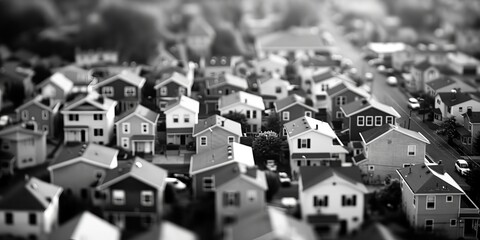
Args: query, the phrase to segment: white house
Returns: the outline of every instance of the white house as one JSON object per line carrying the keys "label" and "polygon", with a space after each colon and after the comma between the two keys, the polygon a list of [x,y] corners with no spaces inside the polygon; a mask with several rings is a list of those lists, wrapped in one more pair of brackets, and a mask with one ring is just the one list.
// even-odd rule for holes
{"label": "white house", "polygon": [[289,95],[288,92],[292,87],[289,81],[282,79],[277,75],[274,74],[274,75],[262,77],[259,81],[259,92],[262,96],[267,97],[273,97],[277,100],[285,98]]}
{"label": "white house", "polygon": [[247,118],[249,126],[246,132],[249,133],[257,133],[261,128],[263,111],[265,110],[265,106],[262,97],[241,91],[226,95],[227,96],[222,96],[219,100],[219,110],[222,115],[230,113],[237,112],[245,114]]}
{"label": "white house", "polygon": [[327,238],[333,238],[340,234],[349,234],[359,229],[364,220],[365,196],[368,191],[364,184],[362,183],[360,171],[356,166],[350,167],[300,167],[299,192],[299,201],[301,206],[301,213],[302,219],[318,229],[325,229],[325,232],[319,232],[318,234]]}
{"label": "white house", "polygon": [[27,239],[33,239],[44,240],[48,239],[48,235],[58,226],[59,202],[59,198],[62,191],[61,187],[48,183],[42,181],[34,177],[32,177],[22,186],[5,195],[0,201],[0,235],[12,235],[16,237],[21,237]]}
{"label": "white house", "polygon": [[75,99],[66,105],[62,111],[64,122],[64,142],[92,142],[100,144],[109,144],[113,136],[114,130],[115,107],[117,103],[116,101],[104,97],[95,92],[92,92],[85,96]]}
{"label": "white house", "polygon": [[313,101],[315,108],[326,109],[328,104],[327,97],[327,90],[336,86],[343,82],[347,82],[352,84],[356,84],[352,79],[345,75],[341,75],[333,72],[329,69],[323,69],[316,71],[310,79],[304,79],[302,84],[303,88]]}
{"label": "white house", "polygon": [[183,146],[189,143],[194,141],[192,134],[194,125],[198,123],[199,102],[186,96],[181,96],[179,100],[174,103],[167,106],[164,112],[166,120],[167,142],[168,143],[178,144]]}
{"label": "white house", "polygon": [[457,121],[461,121],[463,118],[462,114],[466,113],[470,110],[471,111],[480,111],[480,93],[463,93],[457,90],[453,90],[448,93],[438,93],[435,97],[435,101],[434,120],[438,123],[443,121],[447,118],[454,116]]}
{"label": "white house", "polygon": [[254,62],[255,70],[257,74],[257,75],[261,75],[273,73],[278,74],[281,76],[284,76],[286,67],[288,64],[288,60],[283,57],[277,55],[271,54],[270,54],[266,57],[258,60]]}

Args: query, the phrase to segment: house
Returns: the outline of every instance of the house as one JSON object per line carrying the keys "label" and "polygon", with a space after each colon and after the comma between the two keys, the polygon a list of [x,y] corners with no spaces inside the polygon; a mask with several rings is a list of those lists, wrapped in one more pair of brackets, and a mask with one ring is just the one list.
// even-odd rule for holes
{"label": "house", "polygon": [[23,104],[15,109],[17,119],[26,122],[35,123],[35,129],[37,129],[48,133],[48,138],[54,138],[58,136],[60,132],[58,127],[60,123],[60,116],[59,112],[60,106],[60,102],[39,95]]}
{"label": "house", "polygon": [[288,64],[288,60],[283,57],[274,54],[270,54],[264,58],[257,60],[254,62],[255,70],[257,75],[272,74],[277,74],[280,76],[285,76],[285,70]]}
{"label": "house", "polygon": [[[282,79],[277,75],[269,75],[260,78],[259,81],[259,87],[258,85],[260,95],[264,98],[264,103],[265,101],[266,108],[274,108],[274,101],[288,97],[288,92],[292,87],[289,81]],[[267,99],[271,99],[273,100],[267,103]]]}
{"label": "house", "polygon": [[255,72],[255,69],[254,60],[251,59],[246,57],[239,57],[235,59],[233,65],[233,75],[238,76],[242,78],[246,78],[250,75]]}
{"label": "house", "polygon": [[396,51],[391,54],[392,67],[396,70],[402,72],[409,71],[408,67],[410,63],[414,61],[416,50],[417,49],[412,46],[408,45],[405,44],[405,45],[404,49],[397,51]]}
{"label": "house", "polygon": [[117,160],[118,150],[93,143],[89,144],[79,144],[71,146],[66,145],[55,160],[50,165],[47,169],[48,169],[50,176],[50,181],[53,183],[63,187],[67,195],[73,196],[84,201],[90,200],[91,196],[91,189],[92,185],[105,176],[107,169],[114,169],[118,164]]}
{"label": "house", "polygon": [[47,156],[47,143],[46,138],[47,132],[36,129],[29,123],[23,123],[10,126],[0,130],[0,142],[1,150],[14,155],[16,159],[15,168],[22,169],[39,165],[45,163]]}
{"label": "house", "polygon": [[6,91],[13,90],[18,91],[19,87],[23,88],[23,93],[25,98],[28,98],[32,96],[34,91],[34,86],[32,80],[34,73],[32,69],[22,66],[21,62],[12,61],[8,61],[3,63],[3,64],[0,68],[0,82],[4,82],[5,84]]}
{"label": "house", "polygon": [[304,78],[311,78],[314,72],[321,70],[325,70],[329,69],[334,71],[339,70],[340,64],[340,60],[334,58],[329,54],[325,55],[320,55],[305,57],[298,59],[294,64],[296,67],[296,71]]}
{"label": "house", "polygon": [[238,221],[226,229],[225,234],[225,240],[242,240],[246,239],[259,240],[294,239],[311,240],[319,239],[311,226],[285,213],[285,212],[273,207],[266,207],[266,208]]}
{"label": "house", "polygon": [[155,224],[148,230],[129,239],[132,240],[167,240],[171,239],[182,240],[198,240],[197,236],[191,231],[175,224],[171,222],[165,220],[160,223]]}
{"label": "house", "polygon": [[166,47],[164,42],[159,42],[157,45],[157,50],[158,54],[151,60],[149,61],[149,65],[154,67],[152,68],[157,69],[161,69],[167,67],[172,67],[176,66],[180,63],[179,59],[170,52],[169,51]]}
{"label": "house", "polygon": [[87,93],[93,91],[93,85],[98,81],[91,75],[90,71],[79,67],[73,64],[69,65],[58,68],[54,69],[53,68],[53,72],[62,74],[73,83],[73,87],[71,91],[73,93],[80,93],[78,92]]}
{"label": "house", "polygon": [[184,147],[188,144],[195,142],[192,136],[194,126],[198,123],[199,102],[193,99],[186,96],[181,96],[179,100],[167,106],[164,112],[166,116],[166,126],[167,144],[176,144]]}
{"label": "house", "polygon": [[470,84],[460,77],[456,76],[444,76],[427,83],[426,86],[426,90],[425,92],[434,98],[436,94],[441,92],[445,93],[449,92],[453,89],[460,89],[462,93],[463,92],[476,92],[478,88],[476,88]]}
{"label": "house", "polygon": [[138,105],[133,109],[128,110],[117,117],[115,122],[116,130],[116,142],[118,146],[130,152],[134,155],[144,154],[153,155],[155,152],[155,140],[157,129],[157,123],[159,114],[141,105]]}
{"label": "house", "polygon": [[224,145],[226,143],[240,142],[240,137],[244,135],[242,135],[242,129],[241,124],[237,122],[218,115],[213,115],[205,119],[199,121],[193,128],[193,132],[192,136],[196,138],[195,142],[197,154],[211,150]]}
{"label": "house", "polygon": [[447,54],[447,58],[448,64],[453,71],[457,74],[464,75],[478,75],[480,72],[480,61],[476,59],[473,57],[461,52],[458,52],[454,53],[449,53]]}
{"label": "house", "polygon": [[154,88],[156,92],[156,101],[158,109],[164,111],[168,101],[174,100],[183,95],[187,96],[191,96],[191,90],[193,83],[193,78],[191,79],[184,75],[175,71],[163,78],[156,81]]}
{"label": "house", "polygon": [[244,133],[250,133],[254,134],[259,132],[261,130],[262,122],[263,111],[265,110],[265,106],[262,97],[242,91],[238,91],[221,97],[218,102],[219,106],[218,110],[219,110],[221,115],[225,115],[231,113],[236,112],[244,114],[246,115],[248,125]]}
{"label": "house", "polygon": [[[215,209],[216,219],[216,227],[217,231],[221,232],[223,227],[231,224],[241,219],[254,214],[262,210],[266,207],[266,203],[265,194],[268,189],[265,172],[259,170],[255,167],[246,166],[240,163],[235,163],[221,169],[214,174]],[[232,146],[233,151],[237,151],[233,148]]]}
{"label": "house", "polygon": [[247,80],[231,74],[227,74],[216,77],[210,78],[205,79],[204,102],[206,107],[205,112],[207,114],[211,114],[215,113],[218,109],[218,101],[221,96],[228,95],[240,91],[245,91],[249,88]]}
{"label": "house", "polygon": [[65,105],[61,113],[63,114],[64,132],[64,142],[92,142],[102,144],[109,144],[113,137],[114,131],[115,108],[118,102],[100,95],[94,91],[85,96],[81,95]]}
{"label": "house", "polygon": [[444,64],[440,65],[431,63],[428,59],[424,59],[412,65],[411,71],[410,71],[412,78],[405,82],[405,85],[408,91],[413,93],[418,92],[428,93],[427,90],[427,84],[443,76],[452,75],[453,71],[451,70],[450,66]]}
{"label": "house", "polygon": [[233,68],[232,57],[222,56],[213,56],[209,58],[207,58],[204,62],[204,77],[213,77],[211,78],[219,77],[222,75],[229,74],[233,74]]}
{"label": "house", "polygon": [[443,236],[452,239],[460,238],[467,239],[477,239],[477,234],[476,227],[480,218],[479,209],[452,177],[444,170],[443,165],[429,164],[418,164],[396,170],[399,177],[402,194],[401,206],[407,220],[413,228],[430,232],[442,232]]}
{"label": "house", "polygon": [[287,137],[290,155],[290,165],[293,179],[298,179],[299,169],[302,166],[320,166],[341,165],[346,159],[346,155],[348,152],[328,123],[310,117],[304,116],[284,124],[284,133]]}
{"label": "house", "polygon": [[356,87],[355,85],[345,81],[336,86],[327,90],[327,112],[328,120],[332,126],[336,130],[343,130],[349,126],[349,118],[345,118],[344,114],[340,108],[342,106],[361,99],[366,99],[370,97],[370,94],[362,88]]}
{"label": "house", "polygon": [[4,151],[0,150],[0,178],[7,176],[12,176],[14,173],[15,164],[15,160],[16,158],[14,154]]}
{"label": "house", "polygon": [[94,51],[90,50],[84,50],[76,49],[75,54],[75,63],[77,66],[86,67],[90,67],[96,65],[100,65],[117,64],[119,59],[118,52],[114,51],[106,50],[98,50]]}
{"label": "house", "polygon": [[467,113],[462,114],[463,120],[463,128],[458,129],[461,136],[460,135],[460,140],[461,144],[467,152],[474,153],[475,153],[474,145],[473,144],[476,138],[480,133],[480,111],[468,111],[467,109]]}
{"label": "house", "polygon": [[58,228],[53,231],[50,235],[49,240],[63,240],[67,239],[76,240],[84,239],[95,240],[121,240],[121,233],[119,228],[115,226],[93,214],[87,211],[84,212],[79,214],[66,222]]}
{"label": "house", "polygon": [[[306,98],[296,94],[292,94],[284,98],[275,101],[274,106],[275,111],[279,117],[282,125],[294,119],[297,119],[304,116],[315,118],[318,110],[312,106],[311,107],[311,102],[309,103]],[[284,136],[286,134],[280,133]]]}
{"label": "house", "polygon": [[219,178],[225,178],[225,175],[232,175],[232,169],[241,165],[252,167],[255,165],[252,148],[248,146],[235,142],[227,144],[225,142],[223,145],[213,148],[209,151],[202,152],[191,156],[189,169],[189,173],[192,178],[192,187],[194,195],[197,199],[216,191],[216,182],[222,179],[215,180],[217,179],[217,173]]}
{"label": "house", "polygon": [[350,141],[362,141],[359,133],[380,126],[384,124],[396,124],[397,119],[401,117],[400,115],[393,107],[383,104],[372,98],[367,99],[363,99],[360,101],[355,101],[341,106],[340,108],[343,113],[345,117],[349,118],[349,124],[348,128]]}
{"label": "house", "polygon": [[186,37],[186,44],[188,48],[198,56],[202,57],[206,57],[210,55],[210,51],[211,47],[216,35],[215,31],[211,25],[206,21],[199,17],[190,20],[187,28]]}
{"label": "house", "polygon": [[462,115],[470,110],[471,111],[480,111],[480,93],[464,93],[455,89],[450,92],[442,93],[437,93],[435,98],[434,123],[440,123],[446,119],[454,116],[457,121],[459,121],[462,119]]}
{"label": "house", "polygon": [[37,91],[43,96],[57,101],[64,102],[66,101],[68,96],[71,94],[74,86],[73,82],[64,75],[60,73],[54,73],[54,74],[40,83],[36,87]]}
{"label": "house", "polygon": [[373,184],[377,184],[387,182],[392,178],[396,178],[396,174],[395,170],[410,165],[420,164],[425,161],[426,145],[430,143],[428,139],[419,132],[414,131],[391,124],[384,124],[384,125],[374,128],[368,130],[360,133],[365,151],[361,154],[353,158],[354,164],[360,168],[364,177],[364,181]]}
{"label": "house", "polygon": [[352,84],[356,83],[346,75],[340,75],[334,72],[329,69],[325,70],[319,70],[314,73],[311,79],[304,79],[303,84],[303,88],[313,101],[314,107],[318,109],[328,109],[327,103],[328,105],[327,98],[327,93],[328,89],[333,88],[343,82],[348,82]]}
{"label": "house", "polygon": [[0,235],[9,235],[26,239],[32,239],[47,240],[50,233],[58,226],[59,208],[59,198],[63,188],[43,181],[33,177],[20,185],[14,188],[0,200]]}
{"label": "house", "polygon": [[355,166],[347,167],[315,167],[307,166],[299,168],[299,202],[302,207],[301,212],[302,220],[312,225],[317,231],[320,237],[331,238],[337,237],[338,235],[349,234],[359,230],[364,221],[365,207],[365,196],[368,192],[367,188],[362,182],[360,170]]}
{"label": "house", "polygon": [[145,78],[139,76],[127,70],[123,70],[122,72],[118,74],[97,83],[94,88],[103,96],[118,101],[115,110],[116,114],[118,114],[133,108],[139,104],[142,100],[142,89],[145,83]]}
{"label": "house", "polygon": [[100,180],[100,184],[96,187],[96,191],[97,198],[102,202],[100,205],[103,213],[103,217],[121,229],[128,229],[149,228],[154,224],[159,222],[164,210],[164,194],[166,183],[167,171],[138,157],[131,161],[124,161],[120,163],[117,168],[108,170],[104,176]]}

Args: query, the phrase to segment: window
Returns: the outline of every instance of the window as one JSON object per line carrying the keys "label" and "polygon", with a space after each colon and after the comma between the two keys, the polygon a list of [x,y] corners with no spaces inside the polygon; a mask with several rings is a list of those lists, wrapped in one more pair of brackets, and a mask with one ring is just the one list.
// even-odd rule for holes
{"label": "window", "polygon": [[247,198],[250,202],[253,202],[257,200],[257,192],[254,190],[247,190],[246,194]]}
{"label": "window", "polygon": [[402,168],[409,167],[412,165],[410,163],[405,163],[401,166],[404,167]]}
{"label": "window", "polygon": [[286,136],[287,136],[287,132],[286,128],[283,128],[283,135]]}
{"label": "window", "polygon": [[312,112],[310,111],[305,111],[305,116],[310,117],[312,117]]}
{"label": "window", "polygon": [[289,121],[290,117],[290,116],[289,112],[285,111],[282,113],[282,120],[287,121]]}
{"label": "window", "polygon": [[375,116],[375,126],[381,126],[382,124],[382,116]]}
{"label": "window", "polygon": [[425,222],[425,231],[429,232],[433,232],[434,224],[434,220],[432,219],[426,219]]}
{"label": "window", "polygon": [[310,148],[311,142],[311,140],[309,139],[300,139],[300,138],[296,141],[298,141],[297,144],[299,146],[296,146],[300,149],[305,148]]}
{"label": "window", "polygon": [[48,111],[46,110],[42,110],[42,120],[48,120]]}
{"label": "window", "polygon": [[257,132],[257,125],[256,124],[252,124],[252,132]]}
{"label": "window", "polygon": [[228,136],[228,143],[233,143],[235,138],[232,136]]}
{"label": "window", "polygon": [[249,110],[246,111],[246,116],[247,118],[251,118],[251,111]]}
{"label": "window", "polygon": [[366,126],[373,126],[373,116],[367,116],[366,119]]}
{"label": "window", "polygon": [[125,137],[121,138],[121,146],[124,148],[128,149],[129,147],[129,139]]}
{"label": "window", "polygon": [[374,171],[375,170],[375,166],[373,165],[368,165],[368,171]]}
{"label": "window", "polygon": [[179,87],[179,95],[185,95],[185,88],[183,87]]}
{"label": "window", "polygon": [[99,120],[103,120],[103,115],[101,114],[94,114],[93,117],[94,120],[98,121]]}
{"label": "window", "polygon": [[173,117],[173,121],[174,123],[178,123],[179,121],[179,115],[178,114],[174,114]]}
{"label": "window", "polygon": [[144,134],[148,134],[149,132],[149,127],[148,123],[141,123],[141,132]]}
{"label": "window", "polygon": [[435,205],[436,197],[433,195],[427,195],[426,200],[426,209],[435,209]]}
{"label": "window", "polygon": [[416,197],[414,195],[413,200],[413,205],[415,208],[416,202]]}
{"label": "window", "polygon": [[5,214],[5,224],[8,225],[12,225],[14,222],[13,214],[8,212],[6,213]]}
{"label": "window", "polygon": [[69,117],[69,121],[79,121],[79,114],[69,114],[68,117]]}
{"label": "window", "polygon": [[463,111],[463,107],[459,107],[459,112],[462,112]]}
{"label": "window", "polygon": [[364,126],[364,116],[357,116],[357,126]]}
{"label": "window", "polygon": [[313,206],[317,207],[322,206],[328,207],[328,196],[318,197],[320,196],[314,196],[313,199]]}
{"label": "window", "polygon": [[275,92],[277,93],[281,93],[282,91],[281,87],[276,87]]}
{"label": "window", "polygon": [[112,204],[115,205],[124,205],[125,203],[125,192],[122,190],[113,190],[112,193]]}
{"label": "window", "polygon": [[29,224],[32,225],[36,225],[37,223],[37,215],[34,213],[29,213]]}
{"label": "window", "polygon": [[112,86],[106,86],[102,88],[102,95],[107,96],[105,97],[110,97],[114,96],[114,90]]}
{"label": "window", "polygon": [[160,90],[160,95],[162,96],[166,96],[167,94],[167,87],[161,87]]}
{"label": "window", "polygon": [[207,144],[207,137],[206,136],[202,136],[200,139],[200,145],[202,146],[206,146]]}
{"label": "window", "polygon": [[190,121],[190,115],[188,114],[184,114],[184,121],[185,123],[189,123]]}
{"label": "window", "polygon": [[455,219],[450,219],[450,227],[456,227],[457,225],[457,220]]}
{"label": "window", "polygon": [[394,120],[393,116],[387,116],[386,119],[386,123],[389,124],[394,124]]}
{"label": "window", "polygon": [[141,191],[140,195],[141,201],[141,205],[144,206],[153,206],[154,202],[153,199],[153,195],[154,197],[153,191]]}
{"label": "window", "polygon": [[48,132],[49,129],[47,125],[43,125],[42,129],[44,132]]}
{"label": "window", "polygon": [[213,176],[211,177],[203,177],[203,190],[206,191],[211,191],[215,190],[215,181]]}
{"label": "window", "polygon": [[224,192],[223,195],[223,206],[240,206],[240,193],[238,192]]}
{"label": "window", "polygon": [[446,202],[453,202],[453,196],[449,195],[447,196],[446,197]]}
{"label": "window", "polygon": [[165,109],[167,105],[167,103],[165,102],[160,102],[159,105],[160,110],[163,110],[161,111],[165,110]]}
{"label": "window", "polygon": [[336,118],[344,118],[344,115],[342,111],[337,111],[336,114]]}
{"label": "window", "polygon": [[21,118],[22,116],[22,120],[28,120],[29,112],[27,110],[23,110],[22,113]]}
{"label": "window", "polygon": [[130,123],[122,123],[122,129],[123,133],[128,134],[130,133]]}
{"label": "window", "polygon": [[124,96],[127,97],[135,97],[136,95],[136,88],[132,86],[127,86],[129,87],[125,87],[124,90]]}
{"label": "window", "polygon": [[346,97],[344,96],[338,96],[336,99],[336,105],[339,106],[345,105],[346,101]]}
{"label": "window", "polygon": [[255,118],[253,119],[257,118],[257,111],[256,110],[252,110],[252,118]]}
{"label": "window", "polygon": [[321,84],[321,91],[323,92],[328,90],[328,84]]}
{"label": "window", "polygon": [[342,206],[356,206],[356,195],[346,196],[348,195],[342,195]]}
{"label": "window", "polygon": [[95,128],[97,129],[94,129],[94,136],[103,136],[103,129],[99,128]]}
{"label": "window", "polygon": [[416,154],[416,145],[408,145],[407,150],[408,157],[409,156],[415,156]]}

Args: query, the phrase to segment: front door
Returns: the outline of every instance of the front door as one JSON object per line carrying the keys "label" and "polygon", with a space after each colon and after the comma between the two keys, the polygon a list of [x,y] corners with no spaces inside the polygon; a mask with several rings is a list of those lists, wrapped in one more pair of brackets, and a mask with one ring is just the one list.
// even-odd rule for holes
{"label": "front door", "polygon": [[80,141],[82,142],[86,142],[86,131],[85,130],[81,130],[80,133]]}
{"label": "front door", "polygon": [[139,153],[144,153],[145,151],[145,143],[143,142],[137,142],[135,143],[136,147],[136,152]]}
{"label": "front door", "polygon": [[185,145],[186,139],[185,135],[180,135],[180,145],[183,145],[181,146]]}
{"label": "front door", "polygon": [[464,237],[473,238],[477,236],[478,222],[478,220],[476,219],[465,219],[464,230]]}

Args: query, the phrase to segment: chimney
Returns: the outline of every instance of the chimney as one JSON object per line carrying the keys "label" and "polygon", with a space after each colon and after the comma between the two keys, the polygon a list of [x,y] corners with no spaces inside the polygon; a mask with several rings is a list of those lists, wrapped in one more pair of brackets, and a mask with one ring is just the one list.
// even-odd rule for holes
{"label": "chimney", "polygon": [[367,99],[362,99],[362,105],[366,105],[368,103]]}
{"label": "chimney", "polygon": [[221,126],[224,127],[224,121],[222,119],[221,124]]}
{"label": "chimney", "polygon": [[457,90],[456,89],[452,89],[451,92],[451,101],[456,101],[457,97]]}

